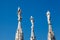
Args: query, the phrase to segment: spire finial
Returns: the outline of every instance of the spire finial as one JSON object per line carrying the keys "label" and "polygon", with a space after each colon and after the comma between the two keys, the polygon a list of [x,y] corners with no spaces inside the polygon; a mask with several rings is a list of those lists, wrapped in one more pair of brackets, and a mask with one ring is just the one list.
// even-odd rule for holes
{"label": "spire finial", "polygon": [[52,29],[50,19],[50,13],[51,12],[47,11],[47,18],[49,29],[49,33]]}
{"label": "spire finial", "polygon": [[51,12],[47,11],[47,19],[49,28],[48,35],[48,40],[55,40],[54,34],[52,30],[50,19],[50,13]]}
{"label": "spire finial", "polygon": [[31,15],[30,21],[31,19],[31,24],[33,25],[34,24],[34,20],[32,16]]}
{"label": "spire finial", "polygon": [[21,10],[19,6],[18,8],[18,26],[16,34],[16,36],[15,40],[23,40],[22,28],[21,25]]}
{"label": "spire finial", "polygon": [[30,40],[35,40],[34,31],[34,20],[32,16],[30,18],[32,26],[31,27],[31,35]]}
{"label": "spire finial", "polygon": [[50,23],[50,13],[51,12],[47,11],[47,19],[49,25]]}
{"label": "spire finial", "polygon": [[22,20],[21,19],[21,10],[19,6],[18,8],[18,21]]}

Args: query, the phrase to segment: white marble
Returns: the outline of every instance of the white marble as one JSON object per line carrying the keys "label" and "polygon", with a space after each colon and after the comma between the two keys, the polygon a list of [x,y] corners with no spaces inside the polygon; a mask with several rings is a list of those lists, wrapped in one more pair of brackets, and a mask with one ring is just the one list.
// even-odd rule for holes
{"label": "white marble", "polygon": [[50,18],[50,13],[51,12],[47,11],[47,15],[48,27],[49,28],[48,33],[48,40],[55,40],[53,30],[52,32],[52,28]]}
{"label": "white marble", "polygon": [[22,40],[23,38],[22,30],[21,25],[21,10],[18,6],[18,27],[16,33],[15,40]]}
{"label": "white marble", "polygon": [[32,16],[31,15],[30,21],[31,19],[31,25],[32,23],[31,28],[31,35],[30,40],[35,40],[34,31],[34,20]]}

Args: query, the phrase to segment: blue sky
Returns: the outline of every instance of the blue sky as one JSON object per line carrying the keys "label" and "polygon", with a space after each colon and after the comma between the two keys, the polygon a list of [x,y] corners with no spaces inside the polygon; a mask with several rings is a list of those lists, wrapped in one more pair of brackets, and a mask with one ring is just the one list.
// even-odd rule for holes
{"label": "blue sky", "polygon": [[30,16],[33,16],[34,18],[34,22],[35,20],[34,25],[34,30],[36,38],[36,40],[47,40],[48,29],[48,25],[47,21],[46,12],[49,10],[51,14],[51,20],[52,26],[56,39],[56,40],[60,40],[60,31],[59,33],[60,27],[60,0],[0,0],[0,40],[15,40],[15,35],[18,23],[17,18],[17,11],[18,7],[20,7],[22,11],[22,27],[24,38],[24,40],[30,40],[30,33],[31,29]]}

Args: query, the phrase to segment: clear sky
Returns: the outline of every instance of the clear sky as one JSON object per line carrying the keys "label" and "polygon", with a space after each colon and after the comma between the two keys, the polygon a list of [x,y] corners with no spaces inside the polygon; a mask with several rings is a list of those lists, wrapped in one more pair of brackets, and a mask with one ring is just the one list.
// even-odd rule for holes
{"label": "clear sky", "polygon": [[36,38],[36,40],[47,40],[48,29],[48,25],[47,21],[46,12],[49,10],[51,14],[51,20],[52,26],[56,39],[56,40],[60,40],[60,0],[0,0],[0,40],[15,40],[15,35],[18,23],[17,18],[17,11],[18,7],[20,7],[22,11],[22,27],[24,38],[24,40],[30,40],[30,35],[31,27],[30,16],[33,16],[34,18],[34,22],[35,20],[34,25],[34,30]]}

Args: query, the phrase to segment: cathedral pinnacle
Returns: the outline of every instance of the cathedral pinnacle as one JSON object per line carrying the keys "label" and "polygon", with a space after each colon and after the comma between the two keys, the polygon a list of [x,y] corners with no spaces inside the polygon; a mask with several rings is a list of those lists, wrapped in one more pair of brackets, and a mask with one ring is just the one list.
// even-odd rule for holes
{"label": "cathedral pinnacle", "polygon": [[31,35],[30,40],[35,40],[34,31],[34,20],[32,16],[30,17],[32,18],[30,18],[32,26],[31,27]]}
{"label": "cathedral pinnacle", "polygon": [[23,40],[23,37],[21,25],[21,10],[18,6],[18,26],[15,38],[15,40]]}
{"label": "cathedral pinnacle", "polygon": [[21,10],[19,6],[18,9],[18,21],[21,21]]}
{"label": "cathedral pinnacle", "polygon": [[50,18],[50,13],[51,12],[47,11],[47,19],[49,28],[48,35],[48,40],[55,40],[55,38],[54,34],[52,30]]}

